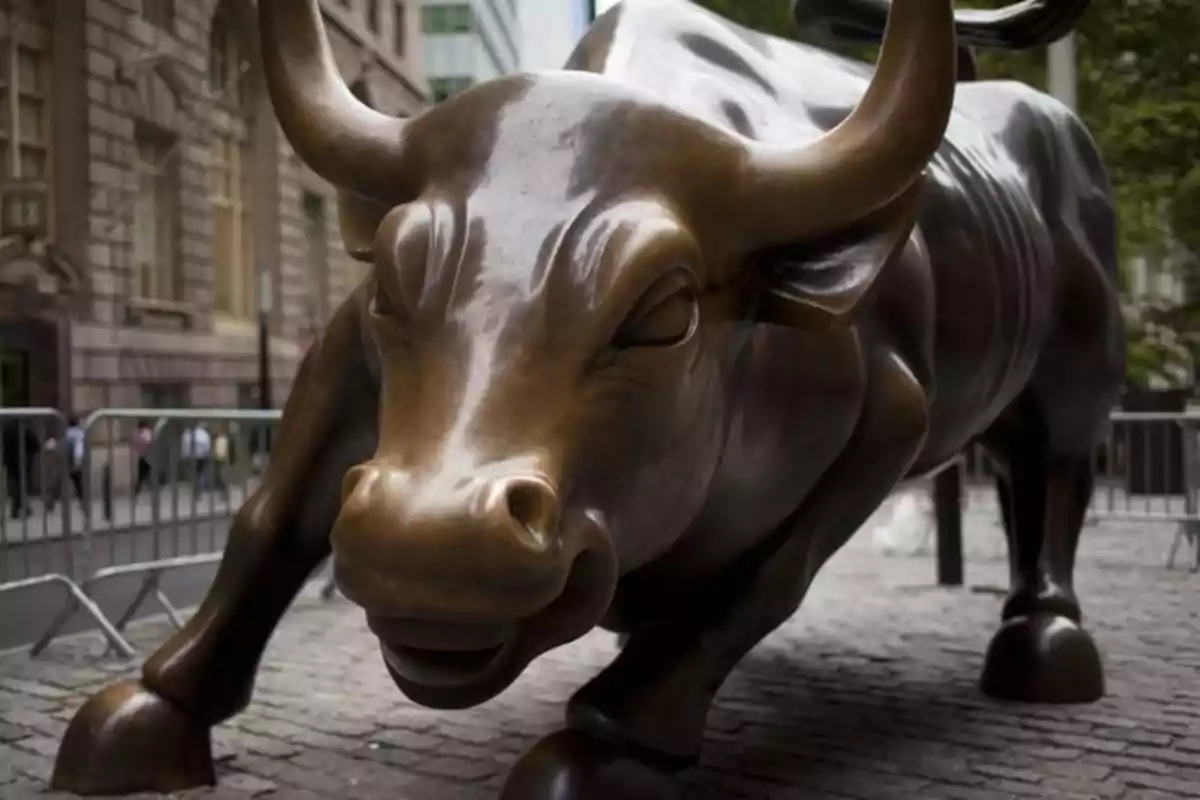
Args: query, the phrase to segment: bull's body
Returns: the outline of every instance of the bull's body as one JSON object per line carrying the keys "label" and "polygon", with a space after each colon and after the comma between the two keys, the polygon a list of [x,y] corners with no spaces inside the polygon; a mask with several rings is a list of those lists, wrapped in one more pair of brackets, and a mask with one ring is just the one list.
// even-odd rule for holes
{"label": "bull's body", "polygon": [[[909,476],[917,477],[939,467],[982,436],[1031,386],[1050,391],[1041,374],[1069,398],[1053,398],[1050,408],[1063,408],[1067,418],[1054,420],[1055,435],[1091,438],[1097,416],[1107,415],[1123,365],[1123,340],[1116,294],[1116,218],[1108,179],[1089,134],[1076,117],[1055,99],[1016,82],[960,83],[950,124],[929,169],[924,202],[904,266],[882,277],[877,304],[859,324],[867,349],[875,338],[889,339],[933,396],[929,435]],[[783,144],[818,136],[841,122],[861,100],[873,69],[806,44],[773,38],[737,27],[698,7],[676,2],[633,2],[593,29],[577,48],[567,68],[592,71],[654,93],[662,103],[715,125],[761,141]],[[824,343],[781,326],[762,325],[746,355],[749,372],[729,410],[731,434],[706,507],[674,554],[652,568],[654,592],[660,592],[667,572],[686,582],[706,580],[732,557],[775,529],[813,485],[844,443],[835,424],[833,441],[805,423],[825,401],[813,392],[812,349]]]}
{"label": "bull's body", "polygon": [[[332,553],[343,594],[364,608],[396,685],[417,703],[448,709],[477,705],[505,690],[535,657],[600,625],[630,635],[618,658],[570,700],[571,730],[548,737],[516,768],[505,788],[511,800],[656,797],[667,773],[697,758],[713,694],[745,654],[796,610],[817,571],[895,487],[982,441],[997,459],[1013,586],[985,661],[982,689],[1010,700],[1089,701],[1103,694],[1103,672],[1072,587],[1074,553],[1091,489],[1091,451],[1122,378],[1122,339],[1116,292],[1113,197],[1089,137],[1069,110],[1016,84],[961,84],[954,102],[956,35],[950,0],[896,0],[877,69],[736,28],[682,0],[640,0],[605,14],[577,47],[568,71],[490,80],[410,122],[364,108],[343,85],[321,30],[318,0],[259,0],[266,78],[280,123],[299,156],[342,190],[341,227],[351,255],[374,266],[304,359],[263,484],[238,513],[215,584],[199,610],[148,662],[140,680],[112,684],[80,709],[61,746],[53,785],[87,794],[174,790],[214,781],[207,731],[245,707],[268,635],[309,574]],[[1046,21],[1037,3],[1020,3],[1018,33]]]}

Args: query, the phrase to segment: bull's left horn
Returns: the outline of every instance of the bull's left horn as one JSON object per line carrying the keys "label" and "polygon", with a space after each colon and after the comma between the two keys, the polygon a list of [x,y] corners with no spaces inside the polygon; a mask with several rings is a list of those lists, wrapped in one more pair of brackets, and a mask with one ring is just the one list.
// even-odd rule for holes
{"label": "bull's left horn", "polygon": [[259,23],[264,72],[271,101],[285,135],[299,157],[319,175],[342,189],[380,199],[395,191],[395,176],[387,166],[399,164],[407,121],[374,110],[355,97],[339,74],[325,33],[318,0],[259,0]]}
{"label": "bull's left horn", "polygon": [[746,152],[739,197],[748,214],[737,225],[755,247],[782,244],[837,231],[886,205],[909,187],[922,172],[941,142],[951,114],[956,80],[956,42],[952,0],[895,0],[890,12],[875,75],[859,105],[842,123],[815,141],[797,148],[755,143]]}

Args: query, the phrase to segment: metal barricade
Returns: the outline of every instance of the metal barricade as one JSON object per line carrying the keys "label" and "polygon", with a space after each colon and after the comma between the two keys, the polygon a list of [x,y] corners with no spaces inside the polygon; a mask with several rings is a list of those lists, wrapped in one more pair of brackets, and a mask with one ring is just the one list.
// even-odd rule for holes
{"label": "metal barricade", "polygon": [[46,585],[61,585],[67,592],[67,606],[82,610],[93,619],[113,649],[127,656],[133,655],[133,649],[78,581],[84,568],[77,556],[77,540],[84,535],[79,518],[72,513],[75,500],[69,490],[74,484],[67,420],[53,408],[8,408],[0,410],[0,464],[5,474],[3,489],[3,512],[0,516],[0,595]]}
{"label": "metal barricade", "polygon": [[[154,601],[177,629],[185,621],[162,588],[162,577],[174,570],[219,562],[233,515],[259,484],[280,412],[271,410],[103,409],[90,414],[82,424],[86,437],[84,464],[84,512],[76,554],[80,567],[80,595],[91,603],[98,585],[119,577],[141,576],[138,590],[112,625],[118,635],[147,601]],[[35,657],[52,641],[83,604],[73,595],[30,651]],[[127,642],[120,646],[110,637],[111,646],[127,656],[134,652]]]}
{"label": "metal barricade", "polygon": [[[1173,413],[1116,411],[1112,414],[1109,428],[1095,452],[1095,484],[1085,524],[1091,526],[1107,521],[1175,525],[1176,533],[1167,558],[1167,567],[1174,566],[1180,547],[1186,542],[1194,551],[1192,571],[1200,571],[1200,412]],[[998,500],[994,488],[993,468],[982,448],[973,448],[963,459],[963,501],[965,506],[999,514]]]}
{"label": "metal barricade", "polygon": [[1092,500],[1092,512],[1101,519],[1175,524],[1176,532],[1167,560],[1167,567],[1173,567],[1180,547],[1186,541],[1193,549],[1193,572],[1200,571],[1200,418],[1200,411],[1178,414],[1155,412],[1118,412],[1113,414],[1111,428],[1100,453],[1097,474],[1097,488]]}

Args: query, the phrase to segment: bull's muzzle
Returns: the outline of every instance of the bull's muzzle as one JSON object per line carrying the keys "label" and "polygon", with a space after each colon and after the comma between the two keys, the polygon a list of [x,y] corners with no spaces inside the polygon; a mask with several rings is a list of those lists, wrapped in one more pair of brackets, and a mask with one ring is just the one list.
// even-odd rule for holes
{"label": "bull's muzzle", "polygon": [[388,666],[400,687],[416,701],[439,707],[459,707],[482,702],[507,686],[539,653],[582,635],[599,621],[611,601],[617,574],[614,552],[603,522],[595,515],[565,516],[555,484],[544,475],[528,472],[456,479],[442,476],[418,479],[403,471],[368,463],[347,475],[341,513],[332,534],[336,581],[346,597],[366,609],[368,623],[383,645]]}

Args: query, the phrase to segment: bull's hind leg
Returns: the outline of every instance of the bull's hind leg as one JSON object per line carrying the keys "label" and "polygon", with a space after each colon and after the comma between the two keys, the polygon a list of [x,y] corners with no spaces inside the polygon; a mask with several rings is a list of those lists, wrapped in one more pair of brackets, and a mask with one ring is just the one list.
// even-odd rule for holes
{"label": "bull's hind leg", "polygon": [[374,408],[354,409],[352,397],[372,394],[363,381],[353,308],[341,310],[320,344],[307,355],[286,408],[263,484],[237,513],[216,579],[199,609],[186,625],[150,657],[140,679],[114,683],[89,699],[75,715],[61,743],[51,781],[53,789],[87,795],[174,791],[215,782],[209,729],[242,710],[249,702],[257,667],[269,638],[291,601],[329,552],[328,534],[339,507],[341,476],[348,467],[371,454]]}
{"label": "bull's hind leg", "polygon": [[1105,693],[1101,657],[1089,633],[1081,627],[1082,613],[1073,585],[1075,555],[1093,485],[1091,436],[1056,441],[1039,401],[1031,395],[1023,398],[987,438],[988,445],[1004,468],[997,482],[1009,552],[1011,589],[1002,611],[1002,624],[988,648],[980,688],[993,697],[1018,701],[1067,703],[1095,701]]}
{"label": "bull's hind leg", "polygon": [[874,511],[914,462],[927,434],[927,397],[909,370],[889,353],[880,353],[872,360],[861,418],[847,446],[793,516],[779,530],[772,549],[731,570],[723,584],[706,587],[703,594],[651,629],[634,633],[614,662],[572,698],[567,714],[573,729],[549,737],[524,756],[508,779],[503,797],[515,800],[596,800],[612,797],[657,798],[672,795],[672,783],[662,777],[697,760],[710,703],[727,676],[753,647],[795,612],[818,569]]}

